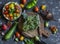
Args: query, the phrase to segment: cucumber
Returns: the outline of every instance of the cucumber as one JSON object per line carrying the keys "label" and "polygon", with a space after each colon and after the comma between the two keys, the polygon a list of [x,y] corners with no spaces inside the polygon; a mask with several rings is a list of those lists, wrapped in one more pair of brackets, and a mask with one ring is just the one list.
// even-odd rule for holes
{"label": "cucumber", "polygon": [[7,32],[4,36],[5,41],[6,40],[9,40],[12,36],[14,32],[16,29],[16,27],[18,23],[16,21],[14,24]]}

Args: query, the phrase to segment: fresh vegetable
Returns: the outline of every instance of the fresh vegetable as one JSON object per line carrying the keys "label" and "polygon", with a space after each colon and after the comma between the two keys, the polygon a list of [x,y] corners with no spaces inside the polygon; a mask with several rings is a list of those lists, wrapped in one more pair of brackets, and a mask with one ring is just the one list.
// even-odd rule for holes
{"label": "fresh vegetable", "polygon": [[37,4],[38,0],[31,0],[31,1],[27,3],[26,8],[29,9],[33,7]]}
{"label": "fresh vegetable", "polygon": [[22,4],[26,4],[27,2],[27,0],[21,0]]}
{"label": "fresh vegetable", "polygon": [[16,27],[18,23],[16,21],[13,26],[12,25],[12,29],[11,27],[4,36],[5,41],[6,40],[9,40],[12,36],[14,32],[16,29]]}
{"label": "fresh vegetable", "polygon": [[9,13],[7,12],[9,11],[5,10],[4,13],[6,15]]}
{"label": "fresh vegetable", "polygon": [[37,36],[36,36],[34,38],[36,41],[40,41],[40,38]]}
{"label": "fresh vegetable", "polygon": [[24,40],[24,36],[21,36],[20,39],[20,41],[23,41]]}
{"label": "fresh vegetable", "polygon": [[8,28],[6,24],[2,24],[2,30],[4,30],[4,31],[8,29],[6,28]]}
{"label": "fresh vegetable", "polygon": [[41,5],[41,8],[43,11],[46,10],[46,5]]}
{"label": "fresh vegetable", "polygon": [[25,44],[34,44],[34,40],[32,39],[25,39],[24,42],[25,40]]}
{"label": "fresh vegetable", "polygon": [[21,12],[17,9],[16,12],[17,13]]}
{"label": "fresh vegetable", "polygon": [[13,39],[17,42],[19,41],[18,38]]}
{"label": "fresh vegetable", "polygon": [[9,9],[9,6],[7,5],[4,7],[7,9]]}
{"label": "fresh vegetable", "polygon": [[48,27],[49,26],[49,22],[47,21],[45,21],[44,24],[45,27]]}
{"label": "fresh vegetable", "polygon": [[20,4],[20,7],[23,8],[24,8],[24,4]]}
{"label": "fresh vegetable", "polygon": [[35,12],[38,12],[39,10],[40,9],[36,6],[34,9]]}
{"label": "fresh vegetable", "polygon": [[15,3],[11,3],[10,5],[9,3],[9,8],[14,9],[14,7]]}
{"label": "fresh vegetable", "polygon": [[[21,14],[21,9],[19,4],[14,2],[10,2],[8,3],[4,6],[3,13],[4,17],[9,20],[12,21],[17,19],[17,17],[18,19]],[[17,14],[18,14],[18,15],[17,16]]]}
{"label": "fresh vegetable", "polygon": [[20,37],[20,33],[18,32],[16,32],[15,35],[18,39]]}
{"label": "fresh vegetable", "polygon": [[57,26],[51,26],[50,29],[51,30],[54,35],[58,30],[56,27]]}
{"label": "fresh vegetable", "polygon": [[25,18],[25,22],[23,24],[23,31],[33,30],[37,28],[39,23],[39,15],[35,15],[33,16],[29,16],[25,17],[27,16],[23,17]]}

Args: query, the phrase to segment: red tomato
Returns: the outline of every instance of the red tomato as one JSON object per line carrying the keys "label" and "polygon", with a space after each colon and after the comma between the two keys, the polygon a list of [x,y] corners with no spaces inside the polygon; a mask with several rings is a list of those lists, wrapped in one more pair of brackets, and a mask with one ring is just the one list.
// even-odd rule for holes
{"label": "red tomato", "polygon": [[20,33],[18,31],[17,33],[16,31],[15,36],[19,38],[20,37]]}
{"label": "red tomato", "polygon": [[26,4],[27,0],[21,0],[22,2],[22,4]]}
{"label": "red tomato", "polygon": [[15,5],[15,8],[18,9],[18,7],[19,6]]}
{"label": "red tomato", "polygon": [[17,13],[21,12],[17,9],[16,12]]}
{"label": "red tomato", "polygon": [[3,24],[2,27],[3,30],[6,30],[7,29],[7,25]]}
{"label": "red tomato", "polygon": [[7,9],[10,7],[7,5],[4,7]]}
{"label": "red tomato", "polygon": [[13,17],[11,15],[10,18],[11,22],[13,19]]}
{"label": "red tomato", "polygon": [[40,9],[36,6],[34,9],[35,12],[38,12],[39,10]]}
{"label": "red tomato", "polygon": [[5,10],[4,13],[5,15],[8,14],[8,11]]}

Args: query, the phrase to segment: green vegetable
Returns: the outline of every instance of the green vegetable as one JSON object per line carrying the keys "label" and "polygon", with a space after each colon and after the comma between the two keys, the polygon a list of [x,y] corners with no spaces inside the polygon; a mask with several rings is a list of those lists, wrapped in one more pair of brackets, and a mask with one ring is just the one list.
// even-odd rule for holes
{"label": "green vegetable", "polygon": [[34,40],[32,39],[25,39],[24,42],[25,40],[25,44],[34,44]]}
{"label": "green vegetable", "polygon": [[12,15],[15,11],[15,9],[9,9],[9,13],[12,13]]}
{"label": "green vegetable", "polygon": [[35,6],[36,5],[38,0],[33,0],[29,2],[28,3],[26,6],[27,9],[29,9]]}
{"label": "green vegetable", "polygon": [[[39,15],[29,16],[27,14],[27,16],[23,25],[23,31],[33,30],[37,28],[39,25]],[[24,18],[24,17],[23,16],[23,18]]]}
{"label": "green vegetable", "polygon": [[18,38],[15,38],[15,41],[18,42],[19,41]]}
{"label": "green vegetable", "polygon": [[49,26],[49,22],[47,21],[45,21],[44,24],[45,27],[48,27]]}
{"label": "green vegetable", "polygon": [[15,30],[18,23],[16,22],[15,22],[13,27],[8,30],[4,37],[5,40],[9,40],[12,36]]}
{"label": "green vegetable", "polygon": [[40,41],[40,38],[37,36],[33,38],[37,41]]}

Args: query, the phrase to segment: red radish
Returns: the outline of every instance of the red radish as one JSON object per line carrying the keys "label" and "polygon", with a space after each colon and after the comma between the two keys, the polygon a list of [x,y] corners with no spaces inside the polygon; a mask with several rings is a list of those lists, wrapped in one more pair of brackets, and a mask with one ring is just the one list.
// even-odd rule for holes
{"label": "red radish", "polygon": [[7,25],[3,24],[2,27],[3,30],[7,30]]}

